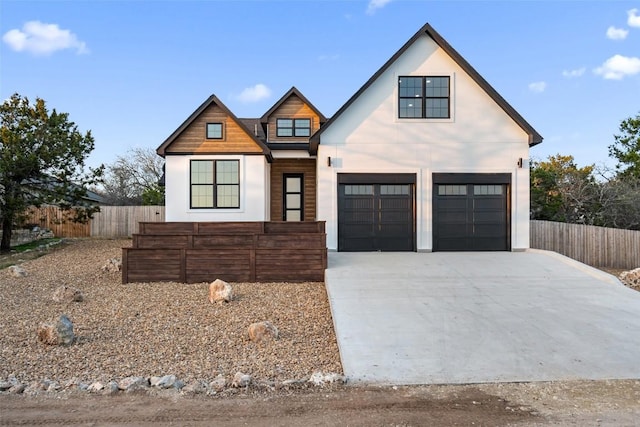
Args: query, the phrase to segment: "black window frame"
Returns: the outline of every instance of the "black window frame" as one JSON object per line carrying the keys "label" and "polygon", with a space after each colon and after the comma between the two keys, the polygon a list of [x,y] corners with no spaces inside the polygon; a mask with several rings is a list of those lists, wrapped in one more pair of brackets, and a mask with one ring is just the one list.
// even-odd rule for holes
{"label": "black window frame", "polygon": [[[304,174],[300,173],[284,173],[283,176],[283,180],[282,215],[282,220],[287,222],[287,211],[299,211],[300,217],[300,222],[304,222],[304,185],[305,181],[304,178]],[[287,207],[287,194],[300,194],[300,207],[296,209]],[[287,189],[287,178],[296,178],[300,180],[300,192],[288,191]]]}
{"label": "black window frame", "polygon": [[[276,137],[280,138],[284,138],[303,137],[308,138],[311,136],[312,122],[311,118],[276,118]],[[281,126],[280,123],[282,121],[291,121],[291,126]],[[308,126],[297,126],[297,122],[302,122],[304,121],[308,122]],[[289,130],[291,134],[284,135],[280,134],[281,130]],[[305,130],[304,134],[299,134],[296,130]]]}
{"label": "black window frame", "polygon": [[[398,76],[398,119],[451,119],[451,76],[445,75],[431,75],[429,76]],[[402,96],[403,88],[401,87],[402,79],[421,79],[420,96]],[[447,83],[447,92],[446,96],[439,95],[437,96],[428,94],[429,90],[427,84],[430,79],[446,79]],[[419,116],[402,115],[402,100],[409,100],[407,99],[415,100],[420,103],[421,113]],[[428,114],[429,108],[429,100],[446,100],[447,101],[446,116],[440,115],[433,116]]]}
{"label": "black window frame", "polygon": [[[190,183],[189,188],[189,203],[190,209],[239,209],[240,207],[241,194],[240,181],[240,161],[237,159],[191,159],[190,163],[189,176]],[[217,183],[217,176],[218,164],[221,162],[235,162],[237,165],[237,183]],[[212,173],[211,182],[203,183],[193,183],[193,166],[195,162],[208,162],[212,163]],[[212,206],[193,206],[193,190],[195,186],[210,186],[212,193]],[[230,186],[237,187],[237,204],[234,206],[218,206],[218,190],[222,187],[232,187]]]}
{"label": "black window frame", "polygon": [[[207,122],[206,125],[205,129],[205,133],[206,139],[213,140],[220,140],[224,139],[224,124],[221,122]],[[218,137],[214,137],[210,136],[209,131],[209,126],[212,125],[219,125],[220,127],[220,136]]]}

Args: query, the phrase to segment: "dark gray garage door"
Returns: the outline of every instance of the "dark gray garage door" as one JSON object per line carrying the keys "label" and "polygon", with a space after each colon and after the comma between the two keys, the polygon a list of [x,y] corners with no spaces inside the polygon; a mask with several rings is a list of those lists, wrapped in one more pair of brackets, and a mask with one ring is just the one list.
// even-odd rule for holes
{"label": "dark gray garage door", "polygon": [[434,186],[433,190],[434,210],[434,251],[503,251],[510,250],[509,206],[510,174],[433,174]]}
{"label": "dark gray garage door", "polygon": [[415,251],[414,203],[415,174],[338,174],[338,251]]}

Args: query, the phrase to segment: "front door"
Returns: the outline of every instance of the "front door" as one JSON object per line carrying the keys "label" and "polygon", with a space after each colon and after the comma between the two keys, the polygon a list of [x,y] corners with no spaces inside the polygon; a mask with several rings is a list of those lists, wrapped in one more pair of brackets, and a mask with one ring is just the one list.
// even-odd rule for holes
{"label": "front door", "polygon": [[284,174],[283,179],[283,221],[302,221],[304,217],[303,206],[303,174]]}

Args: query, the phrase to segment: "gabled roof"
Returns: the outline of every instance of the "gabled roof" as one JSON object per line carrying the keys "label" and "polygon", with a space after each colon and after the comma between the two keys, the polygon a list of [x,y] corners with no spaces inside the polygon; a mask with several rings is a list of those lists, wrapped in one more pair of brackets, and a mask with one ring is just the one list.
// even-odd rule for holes
{"label": "gabled roof", "polygon": [[294,86],[271,107],[260,119],[262,123],[267,123],[270,116],[289,98],[294,95],[301,99],[314,113],[318,115],[321,124],[326,122],[327,120],[325,116]]}
{"label": "gabled roof", "polygon": [[338,119],[361,94],[370,86],[415,42],[422,36],[426,34],[456,62],[506,113],[515,122],[529,135],[529,146],[533,146],[542,142],[543,138],[476,70],[438,33],[427,23],[410,39],[338,110],[325,125],[318,130],[310,139],[310,153],[313,155],[317,154],[318,146],[320,142],[320,136],[334,121]]}
{"label": "gabled roof", "polygon": [[272,158],[270,149],[261,141],[256,136],[253,131],[248,128],[245,123],[236,117],[215,95],[211,95],[208,99],[199,106],[156,150],[158,155],[165,157],[166,150],[184,130],[210,106],[214,104],[220,108],[230,118],[262,149],[264,156],[265,154],[270,162]]}

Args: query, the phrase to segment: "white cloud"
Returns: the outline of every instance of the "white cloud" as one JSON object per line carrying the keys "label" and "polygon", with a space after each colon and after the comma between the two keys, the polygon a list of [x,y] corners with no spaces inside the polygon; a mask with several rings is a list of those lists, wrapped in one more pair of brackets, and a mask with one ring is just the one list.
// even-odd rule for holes
{"label": "white cloud", "polygon": [[628,20],[627,22],[630,27],[639,27],[640,29],[640,15],[638,15],[639,11],[639,10],[635,8],[633,9],[632,9],[627,12],[628,16]]}
{"label": "white cloud", "polygon": [[368,4],[368,6],[366,12],[369,15],[373,15],[377,10],[382,8],[392,1],[393,0],[370,0]]}
{"label": "white cloud", "polygon": [[529,84],[529,90],[533,92],[539,93],[543,92],[546,88],[546,82],[542,81],[538,82],[534,82]]}
{"label": "white cloud", "polygon": [[13,50],[19,52],[25,51],[37,55],[45,56],[51,54],[55,51],[69,49],[76,50],[76,53],[81,54],[89,53],[85,42],[80,41],[75,34],[68,30],[62,29],[56,24],[48,24],[37,21],[30,21],[25,23],[22,29],[14,29],[10,30],[3,35],[3,41]]}
{"label": "white cloud", "polygon": [[582,76],[585,72],[587,68],[583,67],[582,68],[570,70],[563,70],[562,75],[567,78],[574,78]]}
{"label": "white cloud", "polygon": [[613,26],[610,26],[607,30],[606,34],[607,38],[611,39],[612,40],[624,40],[627,36],[629,32],[629,31],[621,28],[617,28]]}
{"label": "white cloud", "polygon": [[267,98],[271,95],[271,91],[265,84],[259,83],[252,87],[245,88],[237,97],[237,99],[244,103],[254,103],[262,100]]}
{"label": "white cloud", "polygon": [[640,58],[636,57],[627,57],[620,55],[614,55],[614,56],[606,60],[603,65],[593,70],[596,75],[601,75],[606,79],[621,80],[626,76],[640,73]]}

